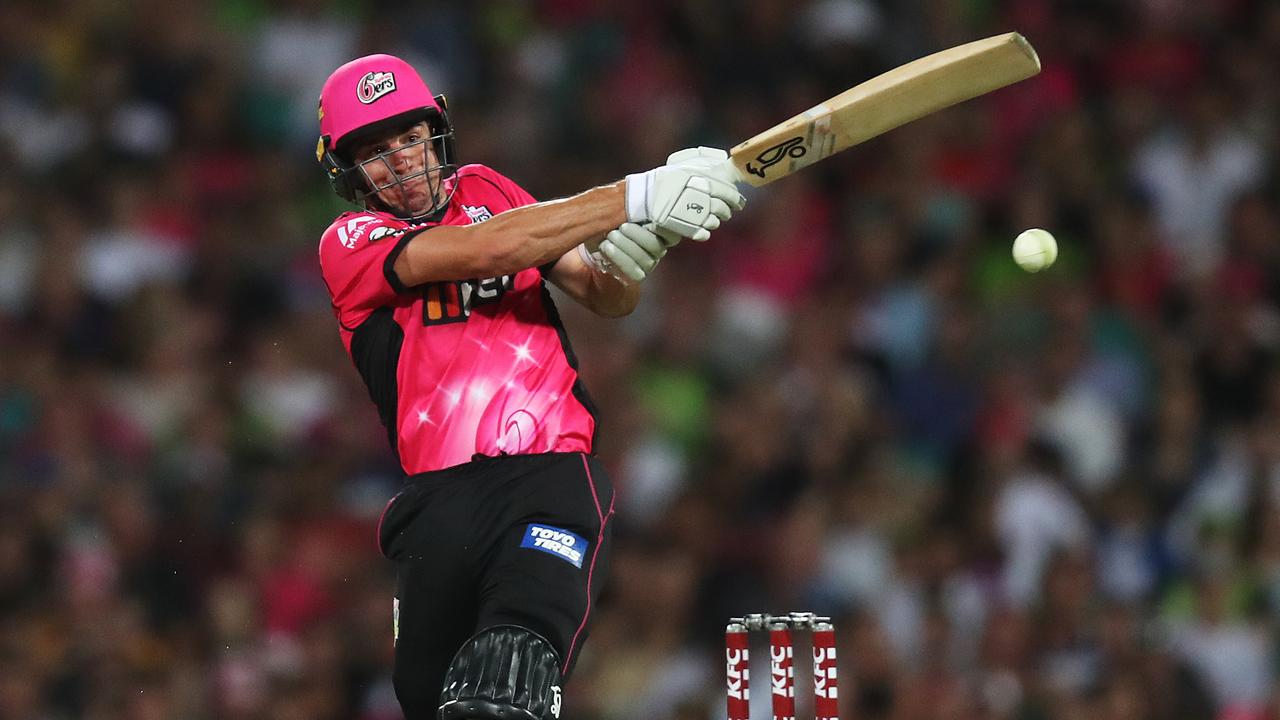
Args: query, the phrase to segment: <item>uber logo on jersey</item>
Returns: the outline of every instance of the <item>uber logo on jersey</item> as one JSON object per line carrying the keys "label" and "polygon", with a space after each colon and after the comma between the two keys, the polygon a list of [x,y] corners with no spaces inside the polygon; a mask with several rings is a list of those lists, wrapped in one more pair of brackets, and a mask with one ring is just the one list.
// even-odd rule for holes
{"label": "uber logo on jersey", "polygon": [[474,307],[497,302],[514,286],[514,275],[504,276],[477,281],[458,281],[430,283],[423,288],[423,325],[442,324],[465,321],[470,315]]}
{"label": "uber logo on jersey", "polygon": [[536,524],[529,524],[521,544],[521,548],[531,548],[554,555],[568,562],[581,569],[584,554],[590,545],[584,538],[566,530],[546,525]]}

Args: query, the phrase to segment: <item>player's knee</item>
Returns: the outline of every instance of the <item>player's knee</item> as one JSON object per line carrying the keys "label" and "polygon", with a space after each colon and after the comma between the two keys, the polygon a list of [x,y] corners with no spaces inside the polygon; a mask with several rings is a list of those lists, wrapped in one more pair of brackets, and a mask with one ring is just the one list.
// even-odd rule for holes
{"label": "player's knee", "polygon": [[501,625],[482,630],[467,641],[455,656],[447,672],[438,715],[440,720],[548,720],[559,717],[561,700],[561,677],[558,654],[546,639],[529,629],[514,625]]}

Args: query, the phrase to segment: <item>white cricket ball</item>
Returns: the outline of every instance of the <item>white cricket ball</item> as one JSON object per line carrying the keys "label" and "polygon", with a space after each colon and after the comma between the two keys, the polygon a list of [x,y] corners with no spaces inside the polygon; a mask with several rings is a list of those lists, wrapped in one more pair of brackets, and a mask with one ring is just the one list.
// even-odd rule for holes
{"label": "white cricket ball", "polygon": [[1017,236],[1013,244],[1012,253],[1014,260],[1023,270],[1034,273],[1049,267],[1055,262],[1058,254],[1058,249],[1056,241],[1052,234],[1045,230],[1037,228],[1032,228],[1024,231]]}

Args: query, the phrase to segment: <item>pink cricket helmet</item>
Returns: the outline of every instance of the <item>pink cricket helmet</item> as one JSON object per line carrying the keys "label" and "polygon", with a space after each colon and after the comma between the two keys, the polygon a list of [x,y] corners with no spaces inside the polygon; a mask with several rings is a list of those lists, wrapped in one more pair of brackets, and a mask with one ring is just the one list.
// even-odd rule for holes
{"label": "pink cricket helmet", "polygon": [[404,60],[388,54],[374,54],[352,60],[336,69],[325,82],[321,92],[318,111],[321,135],[316,148],[317,158],[340,196],[354,202],[359,192],[357,179],[352,177],[353,165],[345,152],[356,138],[383,130],[404,122],[425,119],[430,121],[441,142],[438,154],[446,163],[453,159],[452,128],[448,119],[443,95],[434,96],[417,71]]}
{"label": "pink cricket helmet", "polygon": [[430,107],[438,112],[442,110],[426,84],[414,68],[402,59],[386,54],[375,54],[353,60],[336,69],[326,81],[321,92],[319,111],[321,135],[327,142],[327,150],[333,150],[354,131],[409,113],[419,112]]}

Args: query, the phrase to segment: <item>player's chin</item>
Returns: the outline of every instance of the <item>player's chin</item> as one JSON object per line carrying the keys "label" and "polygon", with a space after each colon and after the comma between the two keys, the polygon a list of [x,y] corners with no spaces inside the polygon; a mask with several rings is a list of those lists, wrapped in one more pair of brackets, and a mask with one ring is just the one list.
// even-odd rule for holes
{"label": "player's chin", "polygon": [[435,197],[425,185],[420,188],[411,188],[402,194],[400,206],[414,216],[426,214],[435,208]]}

